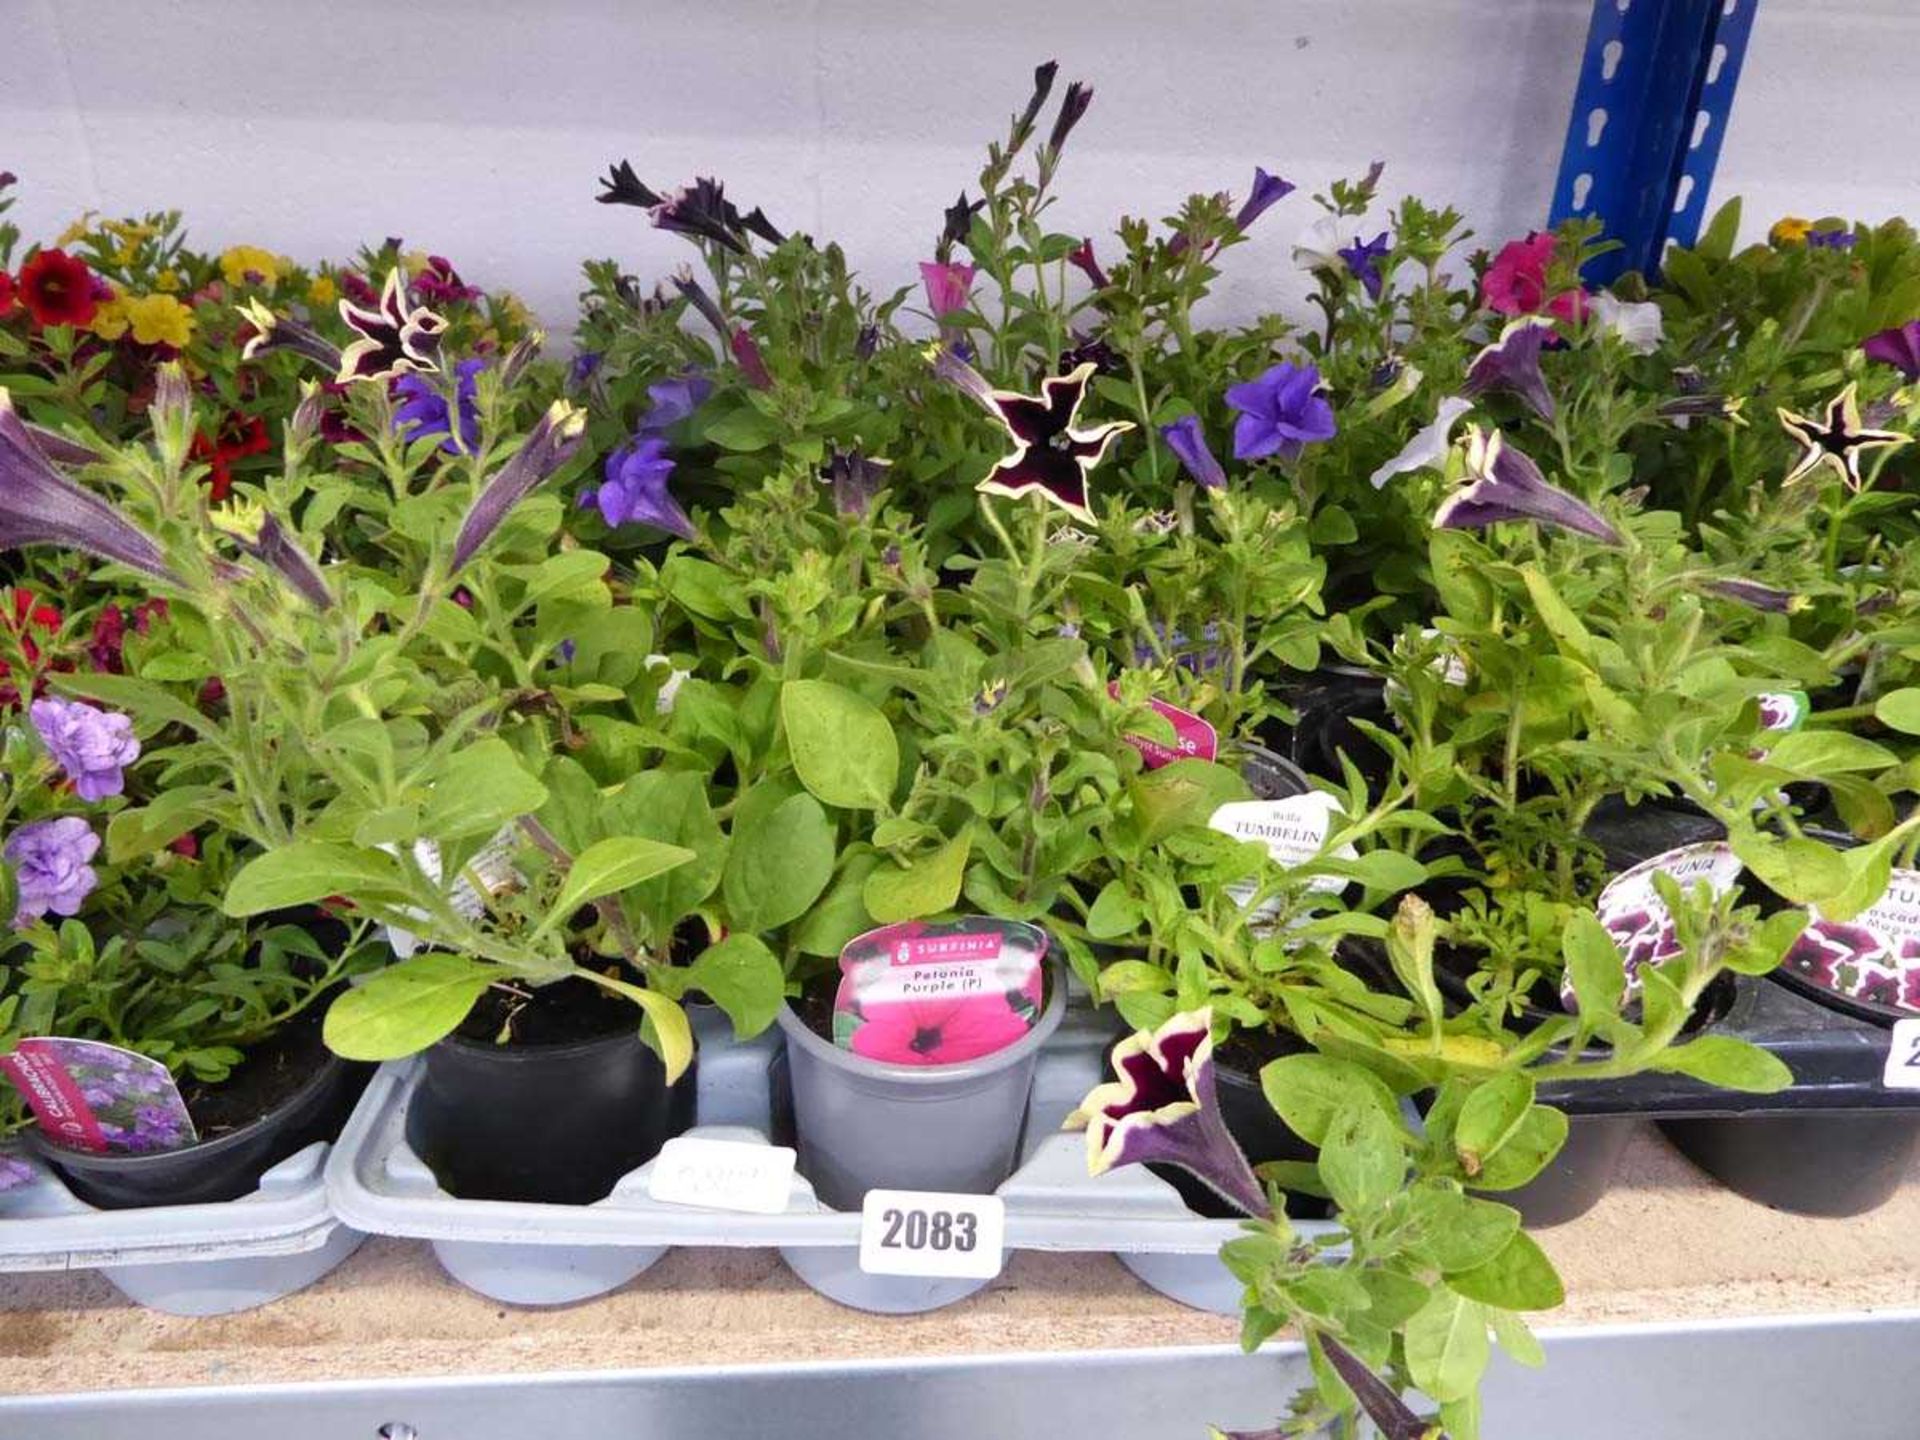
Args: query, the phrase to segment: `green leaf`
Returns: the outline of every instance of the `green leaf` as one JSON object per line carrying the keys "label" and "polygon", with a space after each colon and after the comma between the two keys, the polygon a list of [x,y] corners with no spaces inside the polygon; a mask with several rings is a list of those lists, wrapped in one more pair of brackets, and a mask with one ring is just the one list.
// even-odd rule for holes
{"label": "green leaf", "polygon": [[1532,1079],[1521,1072],[1506,1072],[1474,1087],[1467,1095],[1455,1122],[1454,1145],[1462,1165],[1470,1176],[1480,1173],[1486,1160],[1497,1153],[1516,1134],[1533,1104],[1534,1086]]}
{"label": "green leaf", "polygon": [[1131,934],[1140,924],[1143,914],[1140,904],[1129,895],[1123,882],[1114,879],[1103,887],[1089,911],[1086,920],[1087,931],[1094,939],[1105,941]]}
{"label": "green leaf", "polygon": [[1408,1372],[1414,1383],[1434,1401],[1445,1403],[1461,1400],[1475,1391],[1490,1356],[1486,1319],[1479,1303],[1443,1287],[1407,1323],[1403,1338]]}
{"label": "green leaf", "polygon": [[1474,1268],[1497,1256],[1520,1227],[1520,1213],[1509,1206],[1465,1195],[1449,1186],[1435,1184],[1416,1188],[1410,1199],[1410,1207],[1421,1223],[1418,1253],[1444,1272]]}
{"label": "green leaf", "polygon": [[1769,743],[1765,763],[1810,778],[1853,772],[1884,770],[1897,763],[1898,757],[1884,747],[1843,730],[1820,728],[1794,731]]}
{"label": "green leaf", "polygon": [[1920,735],[1920,688],[1908,687],[1889,692],[1879,697],[1874,706],[1875,718],[1890,728],[1907,735]]}
{"label": "green leaf", "polygon": [[1735,1036],[1703,1035],[1686,1044],[1667,1049],[1651,1060],[1652,1069],[1681,1074],[1722,1088],[1753,1093],[1775,1093],[1793,1085],[1792,1069],[1777,1056]]}
{"label": "green leaf", "polygon": [[300,841],[260,855],[243,866],[230,881],[222,904],[226,915],[246,917],[339,895],[352,899],[403,899],[407,890],[397,862],[384,852],[323,841]]}
{"label": "green leaf", "polygon": [[898,778],[899,747],[891,725],[879,709],[854,692],[823,680],[790,680],[781,687],[780,708],[796,773],[809,791],[823,803],[847,809],[877,809],[886,806]]}
{"label": "green leaf", "polygon": [[659,579],[662,588],[671,599],[696,615],[721,621],[747,614],[737,586],[727,572],[714,563],[683,554],[675,554],[661,568]]}
{"label": "green leaf", "polygon": [[704,439],[721,448],[737,452],[751,452],[766,448],[779,436],[779,426],[773,418],[750,406],[742,406],[707,421],[701,428]]}
{"label": "green leaf", "polygon": [[655,945],[665,945],[676,925],[712,895],[722,880],[728,840],[713,816],[703,776],[685,771],[652,770],[636,774],[600,805],[601,820],[608,831],[638,836],[691,851],[690,860],[638,885],[623,889],[622,902],[645,925]]}
{"label": "green leaf", "polygon": [[1851,879],[1847,859],[1831,847],[1803,836],[1773,837],[1751,829],[1735,830],[1730,840],[1737,855],[1761,882],[1793,904],[1818,904],[1827,912],[1834,897],[1846,890]]}
{"label": "green leaf", "polygon": [[1200,759],[1182,759],[1136,776],[1128,786],[1137,838],[1142,845],[1153,845],[1179,828],[1205,826],[1219,805],[1249,798],[1251,792],[1245,780],[1233,768]]}
{"label": "green leaf", "polygon": [[862,891],[865,908],[875,921],[882,924],[931,916],[952,908],[959,897],[972,842],[971,829],[964,829],[937,850],[920,857],[904,868],[882,861],[869,876]]}
{"label": "green leaf", "polygon": [[1534,1105],[1500,1149],[1485,1159],[1482,1169],[1472,1182],[1476,1190],[1499,1191],[1515,1189],[1536,1177],[1559,1152],[1566,1140],[1568,1124],[1565,1114],[1548,1106]]}
{"label": "green leaf", "polygon": [[1464,1297],[1501,1309],[1527,1311],[1553,1309],[1565,1300],[1563,1284],[1549,1259],[1532,1238],[1523,1231],[1516,1233],[1494,1258],[1472,1269],[1447,1273],[1446,1284]]}
{"label": "green leaf", "polygon": [[810,794],[791,794],[766,813],[745,809],[738,815],[722,879],[722,893],[732,930],[763,934],[803,915],[825,889],[833,874],[835,852],[833,825],[817,800]]}
{"label": "green leaf", "polygon": [[1500,1347],[1513,1361],[1529,1368],[1539,1368],[1545,1364],[1544,1350],[1538,1339],[1520,1316],[1504,1309],[1495,1308],[1488,1311],[1488,1320],[1494,1336]]}
{"label": "green leaf", "polygon": [[1578,1012],[1589,1019],[1617,1014],[1625,992],[1626,978],[1623,958],[1607,930],[1593,914],[1581,910],[1572,916],[1562,936],[1562,953],[1574,990]]}
{"label": "green leaf", "polygon": [[730,1017],[736,1038],[744,1039],[757,1034],[771,1024],[784,1001],[785,979],[781,963],[758,937],[736,931],[704,951],[682,974],[685,988],[701,991]]}
{"label": "green leaf", "polygon": [[515,612],[524,612],[542,600],[595,584],[609,568],[610,560],[606,555],[590,550],[570,550],[551,555],[543,560],[526,576],[525,588]]}
{"label": "green leaf", "polygon": [[548,915],[538,928],[542,931],[567,920],[586,903],[642,883],[695,859],[693,850],[634,836],[617,836],[594,843],[575,856]]}
{"label": "green leaf", "polygon": [[1562,654],[1592,669],[1594,665],[1591,635],[1578,617],[1554,588],[1546,576],[1532,566],[1520,566],[1520,574],[1546,628]]}
{"label": "green leaf", "polygon": [[1740,196],[1734,196],[1717,209],[1702,232],[1694,248],[1697,254],[1709,260],[1723,262],[1731,258],[1739,230],[1742,212],[1742,202]]}
{"label": "green leaf", "polygon": [[1400,1192],[1407,1166],[1402,1128],[1382,1114],[1371,1101],[1363,1100],[1340,1112],[1332,1121],[1320,1151],[1317,1167],[1321,1179],[1343,1214],[1364,1217]]}
{"label": "green leaf", "polygon": [[462,747],[434,775],[421,819],[422,835],[441,843],[470,836],[491,835],[522,816],[535,812],[546,802],[547,788],[527,772],[510,746],[497,737],[489,736]]}
{"label": "green leaf", "polygon": [[[1399,1108],[1386,1084],[1361,1066],[1314,1053],[1283,1057],[1264,1066],[1260,1073],[1261,1086],[1269,1103],[1292,1130],[1311,1145],[1322,1145],[1338,1116],[1370,1105],[1397,1125]],[[1110,966],[1103,973],[1103,977],[1117,967]]]}
{"label": "green leaf", "polygon": [[208,718],[160,687],[129,676],[98,673],[61,673],[47,676],[49,684],[58,692],[103,702],[112,708],[129,712],[139,723],[144,734],[167,724],[179,724],[201,737],[224,747],[224,741],[220,731]]}
{"label": "green leaf", "polygon": [[796,929],[792,938],[793,947],[802,955],[836,958],[848,942],[873,927],[876,923],[867,910],[863,896],[865,881],[879,863],[879,856],[862,854],[847,859],[840,874]]}
{"label": "green leaf", "polygon": [[452,1033],[500,972],[490,964],[448,952],[427,951],[374,973],[366,981],[342,993],[327,1010],[322,1036],[332,1052],[348,1060],[384,1061],[412,1055]]}
{"label": "green leaf", "polygon": [[225,791],[209,786],[178,786],[161,790],[148,805],[118,812],[108,820],[106,836],[108,860],[115,864],[125,864],[159,850],[225,808],[230,801]]}

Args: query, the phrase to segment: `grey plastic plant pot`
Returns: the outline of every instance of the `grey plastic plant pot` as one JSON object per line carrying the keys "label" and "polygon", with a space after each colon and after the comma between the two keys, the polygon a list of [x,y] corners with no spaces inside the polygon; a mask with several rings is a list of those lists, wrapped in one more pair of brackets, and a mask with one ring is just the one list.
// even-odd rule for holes
{"label": "grey plastic plant pot", "polygon": [[788,1004],[776,1016],[786,1040],[799,1166],[822,1203],[839,1210],[859,1210],[867,1190],[877,1187],[990,1194],[1012,1173],[1018,1153],[1035,1067],[1042,1046],[1058,1027],[1065,1010],[1065,986],[1057,965],[1049,965],[1049,1000],[1038,1022],[1017,1043],[992,1054],[956,1064],[921,1067],[883,1063],[857,1056],[817,1035]]}

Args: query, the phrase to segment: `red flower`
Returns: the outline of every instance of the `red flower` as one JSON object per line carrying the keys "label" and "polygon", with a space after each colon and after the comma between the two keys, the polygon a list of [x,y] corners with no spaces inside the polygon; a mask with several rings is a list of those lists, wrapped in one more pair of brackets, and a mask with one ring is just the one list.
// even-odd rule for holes
{"label": "red flower", "polygon": [[[110,603],[98,614],[88,646],[89,657],[95,671],[115,674],[124,673],[123,649],[127,626],[126,614],[117,603]],[[140,602],[133,610],[133,630],[139,634],[147,634],[155,617],[165,619],[168,613],[167,602],[159,597]]]}
{"label": "red flower", "polygon": [[[11,590],[9,604],[0,608],[0,627],[6,631],[8,651],[17,653],[32,675],[32,690],[37,696],[43,688],[40,646],[32,636],[35,629],[49,636],[57,633],[63,619],[56,607],[38,602],[32,592],[21,586]],[[0,658],[0,707],[18,706],[21,698],[19,688],[7,679],[13,672],[7,660]],[[70,668],[56,663],[45,668]]]}
{"label": "red flower", "polygon": [[1498,313],[1512,315],[1547,313],[1560,320],[1573,321],[1584,318],[1587,306],[1586,292],[1577,288],[1546,297],[1547,269],[1553,257],[1556,239],[1549,233],[1534,232],[1525,239],[1512,241],[1503,247],[1486,272],[1482,281],[1482,302]]}
{"label": "red flower", "polygon": [[45,326],[62,325],[85,326],[93,320],[97,306],[94,276],[84,263],[60,250],[40,250],[22,265],[18,279],[20,298],[36,323]]}
{"label": "red flower", "polygon": [[231,465],[236,460],[267,451],[272,443],[265,423],[259,416],[249,416],[239,412],[228,412],[215,434],[197,433],[190,449],[191,458],[211,463],[208,478],[210,500],[217,504],[229,498],[232,486]]}
{"label": "red flower", "polygon": [[189,859],[197,859],[199,854],[198,838],[190,831],[170,842],[166,848],[170,851]]}
{"label": "red flower", "polygon": [[16,295],[16,287],[13,277],[4,270],[0,270],[0,318],[6,317],[14,307]]}

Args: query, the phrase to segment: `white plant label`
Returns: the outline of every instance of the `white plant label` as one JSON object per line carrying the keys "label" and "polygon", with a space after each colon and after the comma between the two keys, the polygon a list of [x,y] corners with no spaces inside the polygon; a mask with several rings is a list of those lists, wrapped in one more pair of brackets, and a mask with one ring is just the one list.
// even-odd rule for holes
{"label": "white plant label", "polygon": [[[1326,793],[1314,791],[1281,799],[1228,802],[1218,807],[1209,818],[1209,827],[1240,840],[1264,842],[1272,862],[1284,869],[1293,869],[1322,857],[1321,850],[1339,812],[1338,800]],[[1310,877],[1307,888],[1335,895],[1346,889],[1350,882],[1335,875]],[[1241,881],[1228,890],[1243,905],[1257,888],[1253,881]],[[1331,852],[1334,858],[1353,859],[1358,853],[1350,844]],[[1279,908],[1276,899],[1261,908],[1268,916]]]}
{"label": "white plant label", "polygon": [[1892,1025],[1889,1049],[1883,1072],[1883,1085],[1890,1089],[1920,1090],[1920,1018],[1898,1020]]}
{"label": "white plant label", "polygon": [[957,1277],[990,1279],[1000,1274],[1004,1261],[1005,1205],[999,1196],[877,1189],[867,1192],[863,1207],[859,1263],[863,1273],[923,1277]]}
{"label": "white plant label", "polygon": [[787,1210],[796,1158],[793,1148],[747,1142],[683,1136],[668,1140],[649,1169],[648,1194],[653,1201],[754,1214],[781,1214]]}

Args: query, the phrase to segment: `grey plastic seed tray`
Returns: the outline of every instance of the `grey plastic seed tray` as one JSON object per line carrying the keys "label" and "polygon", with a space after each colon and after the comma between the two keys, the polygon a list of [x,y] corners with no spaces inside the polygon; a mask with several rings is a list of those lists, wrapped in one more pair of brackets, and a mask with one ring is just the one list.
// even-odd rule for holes
{"label": "grey plastic seed tray", "polygon": [[364,1235],[340,1224],[328,1205],[323,1175],[329,1145],[317,1142],[266,1171],[256,1192],[229,1202],[116,1210],[99,1210],[74,1197],[55,1174],[29,1157],[19,1157],[35,1171],[31,1179],[0,1192],[0,1273],[98,1269],[135,1303],[177,1315],[206,1316],[244,1310],[305,1288],[337,1265],[358,1247]]}
{"label": "grey plastic seed tray", "polygon": [[[327,1185],[336,1215],[359,1230],[429,1240],[450,1275],[498,1301],[535,1305],[568,1303],[608,1292],[649,1268],[672,1246],[773,1247],[809,1286],[842,1304],[877,1313],[909,1313],[938,1308],[985,1287],[985,1279],[869,1276],[858,1266],[860,1215],[823,1207],[803,1176],[795,1176],[784,1214],[750,1215],[657,1202],[648,1196],[649,1166],[626,1175],[605,1199],[586,1206],[463,1200],[446,1194],[405,1141],[406,1111],[417,1079],[415,1061],[384,1066],[360,1101],[327,1166]],[[1062,1120],[1104,1075],[1105,1053],[1113,1039],[1111,1018],[1074,1009],[1042,1053],[1029,1105],[1020,1166],[997,1192],[1006,1203],[1006,1248],[1070,1252],[1109,1252],[1160,1293],[1198,1308],[1237,1314],[1241,1287],[1217,1261],[1219,1246],[1239,1233],[1238,1221],[1196,1218],[1167,1183],[1137,1166],[1090,1178],[1083,1134],[1060,1132]],[[735,1043],[718,1017],[700,1015],[695,1136],[767,1144],[774,1128],[780,1045],[772,1031],[751,1042]],[[1321,1221],[1296,1225],[1309,1235],[1331,1229]]]}

